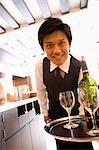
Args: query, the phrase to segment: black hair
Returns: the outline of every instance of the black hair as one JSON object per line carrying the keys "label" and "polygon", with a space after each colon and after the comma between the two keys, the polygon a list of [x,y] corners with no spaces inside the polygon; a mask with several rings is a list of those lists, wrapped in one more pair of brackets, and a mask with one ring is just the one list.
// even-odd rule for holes
{"label": "black hair", "polygon": [[49,18],[44,22],[42,23],[38,31],[38,40],[41,47],[43,50],[43,41],[45,36],[51,33],[53,33],[53,32],[58,30],[63,31],[68,39],[69,43],[69,45],[71,45],[72,37],[71,29],[70,28],[68,24],[63,23],[61,19],[57,18]]}

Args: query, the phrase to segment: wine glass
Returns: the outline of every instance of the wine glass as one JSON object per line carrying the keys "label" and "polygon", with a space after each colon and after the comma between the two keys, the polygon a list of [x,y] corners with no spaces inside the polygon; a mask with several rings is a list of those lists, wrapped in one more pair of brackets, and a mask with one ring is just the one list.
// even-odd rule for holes
{"label": "wine glass", "polygon": [[66,91],[64,92],[60,92],[59,94],[59,98],[61,106],[67,111],[69,119],[69,123],[65,125],[64,124],[64,128],[65,128],[69,129],[78,127],[78,124],[72,122],[71,119],[70,114],[71,116],[71,111],[75,104],[75,97],[73,91]]}
{"label": "wine glass", "polygon": [[[90,114],[92,121],[93,126],[92,129],[87,132],[87,134],[92,136],[96,136],[98,132],[96,131],[98,131],[97,128],[95,116],[95,113],[99,107],[99,105],[97,95],[97,87],[90,86],[90,90],[88,91],[84,88],[79,88],[79,93],[80,99],[84,107]],[[91,94],[90,92],[91,90]]]}

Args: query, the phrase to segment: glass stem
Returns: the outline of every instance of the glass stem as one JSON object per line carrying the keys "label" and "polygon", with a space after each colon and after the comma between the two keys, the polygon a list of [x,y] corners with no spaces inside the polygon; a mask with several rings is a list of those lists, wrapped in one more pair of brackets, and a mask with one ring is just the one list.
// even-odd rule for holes
{"label": "glass stem", "polygon": [[93,129],[96,129],[96,124],[95,113],[92,112],[91,115],[93,127]]}
{"label": "glass stem", "polygon": [[68,113],[69,121],[69,126],[71,124],[71,120],[70,117],[71,111],[69,110],[66,112]]}

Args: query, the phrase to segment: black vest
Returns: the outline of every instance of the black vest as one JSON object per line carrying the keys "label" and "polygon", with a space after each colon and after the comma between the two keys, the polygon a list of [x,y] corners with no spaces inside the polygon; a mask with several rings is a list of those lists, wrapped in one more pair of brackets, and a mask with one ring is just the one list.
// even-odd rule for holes
{"label": "black vest", "polygon": [[77,91],[78,85],[79,72],[80,72],[81,65],[80,61],[79,61],[72,56],[71,55],[70,64],[69,71],[67,75],[66,73],[64,78],[61,78],[61,83],[57,81],[59,80],[55,77],[55,71],[50,72],[50,62],[46,56],[43,60],[43,79],[45,86],[46,84],[47,95],[48,93],[49,105],[49,116],[52,120],[60,118],[65,117],[67,116],[67,112],[64,110],[60,104],[59,99],[59,92],[63,91],[70,90],[74,91],[75,99],[75,104],[73,109],[72,110],[71,115],[77,115],[79,112],[78,108],[79,108],[80,104],[79,106]]}

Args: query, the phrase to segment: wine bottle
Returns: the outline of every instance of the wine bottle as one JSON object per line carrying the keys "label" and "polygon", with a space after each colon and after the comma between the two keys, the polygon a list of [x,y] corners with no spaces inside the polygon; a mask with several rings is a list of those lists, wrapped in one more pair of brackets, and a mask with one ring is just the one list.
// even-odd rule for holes
{"label": "wine bottle", "polygon": [[85,74],[84,72],[83,78],[79,85],[79,87],[83,89],[85,93],[86,93],[84,99],[85,97],[85,100],[88,104],[90,107],[94,107],[93,102],[96,101],[97,95],[97,84],[95,79],[93,79],[89,73],[90,72],[86,72]]}
{"label": "wine bottle", "polygon": [[84,98],[86,102],[87,102],[90,107],[93,106],[94,99],[96,102],[97,94],[97,85],[96,80],[92,78],[91,74],[89,72],[87,64],[83,55],[81,58],[82,69],[83,73],[83,78],[80,83],[79,85],[80,89],[81,87],[85,93],[86,93]]}

